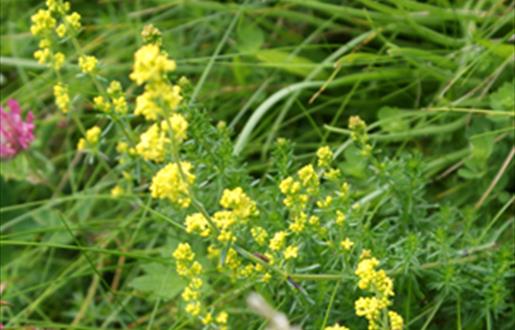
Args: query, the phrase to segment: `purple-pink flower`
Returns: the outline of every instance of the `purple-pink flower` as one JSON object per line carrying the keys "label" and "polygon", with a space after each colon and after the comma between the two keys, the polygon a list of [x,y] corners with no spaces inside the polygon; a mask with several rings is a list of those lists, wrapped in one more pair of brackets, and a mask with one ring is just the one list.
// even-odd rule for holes
{"label": "purple-pink flower", "polygon": [[15,100],[12,99],[7,101],[7,105],[11,111],[4,110],[0,105],[0,158],[5,159],[11,158],[18,154],[21,151],[28,148],[34,139],[34,135],[33,133],[35,125],[33,123],[33,116],[32,112],[29,112],[26,117],[26,121],[23,120],[21,116],[21,109],[19,103]]}

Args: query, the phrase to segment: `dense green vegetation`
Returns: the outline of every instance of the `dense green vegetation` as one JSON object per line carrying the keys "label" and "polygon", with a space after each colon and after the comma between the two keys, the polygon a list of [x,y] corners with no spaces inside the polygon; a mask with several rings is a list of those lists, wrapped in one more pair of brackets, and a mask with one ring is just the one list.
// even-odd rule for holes
{"label": "dense green vegetation", "polygon": [[[197,1],[192,0],[72,1],[70,10],[81,15],[81,26],[74,33],[69,20],[64,38],[52,31],[52,50],[62,52],[66,59],[59,71],[33,58],[42,37],[31,35],[31,17],[46,6],[44,1],[1,0],[0,103],[5,110],[7,99],[17,99],[23,111],[35,114],[35,140],[28,149],[1,161],[0,185],[0,324],[9,329],[224,329],[224,321],[215,319],[220,312],[228,312],[228,329],[265,329],[270,319],[245,302],[250,293],[257,292],[276,310],[302,329],[326,329],[338,323],[352,329],[366,329],[369,322],[355,310],[360,297],[387,297],[389,310],[403,316],[405,329],[511,329],[515,327],[514,234],[514,48],[515,36],[513,3],[499,0],[462,1],[366,0]],[[176,63],[176,70],[160,69],[141,81],[152,50],[147,47],[141,71],[134,65],[146,44],[166,52]],[[381,269],[393,280],[395,296],[358,282],[364,278],[357,269],[373,256],[380,262],[371,272],[379,282]],[[156,119],[166,142],[161,159],[149,157],[137,145]],[[157,118],[149,119],[137,112],[137,98],[155,87]],[[182,293],[196,277],[203,280],[199,292],[202,312],[195,316]],[[54,85],[67,84],[70,97],[69,112],[63,113],[55,103]],[[126,99],[128,111],[119,108],[99,109],[98,95],[112,99],[114,94]],[[88,73],[78,59],[87,54],[98,58],[97,68]],[[384,307],[375,321],[379,329],[394,329]],[[196,257],[188,261],[173,253],[187,241]],[[198,213],[205,231],[188,229],[187,217]],[[170,106],[171,86],[180,86],[182,100],[176,108]],[[262,245],[254,236],[258,226],[268,234]],[[99,140],[88,139],[87,130],[99,126]],[[281,231],[287,232],[287,244],[271,239]],[[107,93],[112,80],[120,81],[122,89]],[[289,176],[301,185],[298,191],[287,185]],[[174,113],[188,122],[184,134]],[[166,164],[182,164],[163,175]],[[189,170],[196,177],[183,189]],[[234,240],[219,237],[219,233],[233,234]],[[195,275],[193,259],[203,268]],[[181,275],[181,262],[191,273]],[[220,223],[235,220],[228,230]],[[86,147],[76,149],[81,137]],[[163,142],[152,141],[149,150]],[[177,188],[181,197],[170,197]],[[213,322],[204,320],[212,311]]]}

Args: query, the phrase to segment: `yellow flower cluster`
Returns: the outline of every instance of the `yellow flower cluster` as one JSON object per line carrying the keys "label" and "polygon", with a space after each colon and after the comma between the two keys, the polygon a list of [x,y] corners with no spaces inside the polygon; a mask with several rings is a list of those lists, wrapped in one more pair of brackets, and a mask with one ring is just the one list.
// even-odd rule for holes
{"label": "yellow flower cluster", "polygon": [[[52,54],[51,45],[52,47],[52,32],[54,31],[59,38],[63,38],[69,30],[76,31],[81,28],[80,15],[75,12],[68,15],[66,14],[70,9],[70,3],[59,0],[47,0],[47,9],[39,9],[31,18],[32,23],[31,28],[31,33],[35,36],[40,36],[41,40],[39,46],[40,49],[34,53],[34,57],[42,64],[48,63],[48,59],[53,57],[54,61],[54,67],[61,67],[55,61],[64,61],[64,55],[61,53]],[[61,54],[56,57],[55,54]]]}
{"label": "yellow flower cluster", "polygon": [[326,327],[325,328],[324,330],[348,330],[350,329],[344,326],[342,326],[337,323],[335,325]]}
{"label": "yellow flower cluster", "polygon": [[135,114],[144,116],[146,120],[153,121],[151,120],[156,120],[170,111],[174,111],[178,106],[182,100],[181,89],[178,85],[171,85],[164,81],[156,81],[146,85],[144,93],[136,98]]}
{"label": "yellow flower cluster", "polygon": [[195,260],[195,254],[188,243],[180,243],[173,253],[173,256],[176,262],[176,270],[178,274],[188,280],[188,284],[181,294],[182,299],[186,303],[185,312],[194,317],[198,317],[204,325],[216,324],[221,329],[227,329],[228,315],[227,313],[223,311],[217,314],[216,317],[213,317],[212,311],[207,311],[201,300],[201,290],[204,283],[200,276],[203,270],[202,264]]}
{"label": "yellow flower cluster", "polygon": [[205,217],[205,216],[200,213],[194,213],[194,214],[187,216],[185,220],[186,227],[186,231],[189,233],[196,233],[200,235],[202,237],[206,237],[210,235],[211,230],[210,230],[208,221]]}
{"label": "yellow flower cluster", "polygon": [[302,186],[306,189],[309,194],[315,194],[318,192],[319,184],[319,178],[314,168],[311,164],[310,164],[301,168],[298,172],[298,176],[301,182]]}
{"label": "yellow flower cluster", "polygon": [[329,146],[323,146],[318,149],[316,153],[317,159],[317,164],[319,168],[323,171],[323,177],[328,180],[334,181],[340,177],[340,170],[335,168],[331,168],[331,163],[334,157],[333,153]]}
{"label": "yellow flower cluster", "polygon": [[298,247],[293,245],[287,246],[283,253],[285,260],[294,259],[298,257]]}
{"label": "yellow flower cluster", "polygon": [[[258,215],[258,212],[255,203],[246,195],[240,187],[231,190],[225,189],[220,203],[227,210],[221,210],[213,213],[212,220],[218,234],[217,239],[221,243],[236,242],[236,237],[234,231],[236,225],[244,223],[252,216]],[[186,230],[190,233],[196,233],[203,237],[209,236],[212,228],[210,228],[209,223],[205,216],[199,213],[195,213],[186,218]],[[234,258],[238,258],[235,254]]]}
{"label": "yellow flower cluster", "polygon": [[317,150],[316,155],[318,159],[318,166],[322,168],[328,168],[330,165],[334,155],[333,154],[331,150],[328,146],[322,146]]}
{"label": "yellow flower cluster", "polygon": [[87,148],[94,148],[98,143],[100,136],[101,130],[98,126],[94,126],[86,131],[85,137],[80,139],[77,145],[77,149],[78,151],[82,151],[86,149]]}
{"label": "yellow flower cluster", "polygon": [[140,139],[138,144],[136,145],[135,150],[136,154],[140,155],[144,159],[148,161],[163,162],[165,154],[165,147],[170,141],[167,136],[166,132],[161,131],[160,127],[156,124],[152,124],[145,132],[140,135]]}
{"label": "yellow flower cluster", "polygon": [[340,246],[346,251],[350,251],[352,248],[354,244],[355,243],[348,238],[347,238],[342,241],[341,240]]}
{"label": "yellow flower cluster", "polygon": [[[148,121],[157,120],[162,116],[176,109],[182,100],[181,89],[178,85],[173,85],[166,79],[166,73],[176,70],[176,64],[174,60],[169,59],[167,54],[160,49],[160,38],[149,38],[155,42],[143,46],[135,53],[133,70],[129,77],[139,85],[145,84],[145,90],[143,94],[137,97],[136,101],[135,114],[143,115]],[[153,27],[151,28],[146,27],[145,31],[150,31],[153,36],[159,36],[159,30]]]}
{"label": "yellow flower cluster", "polygon": [[135,81],[137,85],[141,85],[146,82],[161,81],[164,79],[164,74],[171,71],[175,70],[176,66],[175,61],[169,59],[166,53],[162,52],[158,44],[148,44],[141,47],[134,55],[135,62],[134,63],[133,71],[130,75],[130,78]]}
{"label": "yellow flower cluster", "polygon": [[68,86],[65,84],[59,83],[55,85],[54,84],[54,89],[53,89],[57,107],[64,113],[66,113],[69,111],[70,99],[69,95]]}
{"label": "yellow flower cluster", "polygon": [[242,187],[238,187],[232,190],[225,189],[222,197],[220,201],[220,205],[225,208],[232,210],[235,216],[243,220],[245,220],[252,216],[255,216],[259,214],[255,202],[250,199],[243,191]]}
{"label": "yellow flower cluster", "polygon": [[93,73],[96,68],[98,61],[95,56],[90,56],[82,55],[84,56],[80,56],[78,62],[80,70],[84,73],[88,74]]}
{"label": "yellow flower cluster", "polygon": [[118,185],[114,186],[111,191],[111,195],[114,199],[115,198],[122,196],[124,193],[124,191],[122,187]]}
{"label": "yellow flower cluster", "polygon": [[50,10],[39,9],[31,18],[32,23],[31,28],[31,33],[35,36],[46,34],[50,32],[55,27],[56,23],[56,19],[52,15]]}
{"label": "yellow flower cluster", "polygon": [[287,196],[283,200],[283,204],[288,208],[301,210],[305,208],[309,199],[309,195],[301,192],[302,184],[298,181],[297,181],[290,176],[281,181],[279,188],[282,193]]}
{"label": "yellow flower cluster", "polygon": [[348,126],[351,131],[351,137],[353,141],[357,142],[361,149],[361,153],[365,156],[369,156],[372,150],[372,146],[368,142],[369,137],[368,136],[366,123],[358,116],[350,116]]}
{"label": "yellow flower cluster", "polygon": [[193,316],[200,316],[202,306],[200,300],[200,290],[203,284],[203,280],[199,277],[202,271],[202,266],[199,262],[194,260],[195,255],[188,243],[180,243],[173,253],[173,256],[176,261],[176,270],[179,275],[188,279],[189,283],[182,293],[182,298],[187,304],[185,308],[187,313]]}
{"label": "yellow flower cluster", "polygon": [[[370,255],[370,251],[364,250],[361,255],[355,273],[359,277],[358,287],[363,290],[368,290],[376,295],[372,297],[360,297],[355,302],[355,307],[356,315],[364,317],[368,320],[368,329],[373,330],[380,329],[380,323],[382,319],[381,314],[388,312],[388,308],[391,304],[390,298],[394,295],[393,286],[393,282],[383,269],[377,269],[379,261]],[[402,330],[402,317],[396,313],[391,311],[388,313],[392,324],[395,323],[395,330]]]}
{"label": "yellow flower cluster", "polygon": [[[41,64],[50,64],[57,73],[63,66],[66,59],[65,55],[54,47],[59,44],[55,39],[62,39],[71,32],[76,32],[81,28],[80,15],[75,12],[68,14],[70,10],[70,3],[60,0],[46,0],[46,9],[39,9],[31,18],[31,33],[40,38],[39,45],[39,49],[34,52],[34,58]],[[64,113],[69,112],[69,103],[70,99],[67,86],[61,82],[54,86],[54,94],[58,108]],[[96,58],[85,57],[81,62],[79,59],[79,64],[82,70],[93,70],[96,65]]]}
{"label": "yellow flower cluster", "polygon": [[110,84],[107,90],[107,93],[110,99],[108,100],[102,96],[98,96],[94,98],[94,104],[97,109],[103,112],[108,112],[112,109],[119,114],[126,114],[128,110],[127,102],[121,83],[115,80],[110,83]]}
{"label": "yellow flower cluster", "polygon": [[157,163],[164,161],[165,157],[165,152],[171,141],[170,136],[172,136],[177,144],[183,142],[187,137],[187,133],[188,123],[182,115],[176,113],[171,115],[168,119],[161,121],[161,123],[153,123],[145,132],[140,135],[140,140],[135,148],[135,153],[139,155],[146,160],[150,161],[159,162]]}
{"label": "yellow flower cluster", "polygon": [[188,121],[179,113],[173,113],[177,108],[182,100],[181,89],[178,85],[172,85],[167,78],[166,74],[176,69],[175,61],[169,59],[167,53],[161,50],[160,32],[154,26],[146,26],[143,31],[142,36],[147,43],[137,50],[134,56],[133,69],[129,77],[139,85],[145,85],[143,94],[136,97],[135,114],[144,116],[147,121],[160,121],[152,124],[140,137],[139,141],[132,152],[139,155],[147,161],[162,162],[166,159],[166,150],[177,148],[179,144],[187,138]]}
{"label": "yellow flower cluster", "polygon": [[258,245],[263,246],[266,244],[268,237],[268,233],[263,227],[257,226],[253,226],[251,229],[251,234],[253,238]]}
{"label": "yellow flower cluster", "polygon": [[390,330],[402,330],[403,328],[404,322],[402,317],[397,313],[393,311],[389,311],[388,314],[389,319],[390,323]]}
{"label": "yellow flower cluster", "polygon": [[279,231],[274,234],[274,235],[270,241],[269,246],[269,248],[273,251],[278,251],[282,249],[284,247],[286,239],[288,235],[289,234],[285,231]]}
{"label": "yellow flower cluster", "polygon": [[152,198],[167,199],[184,208],[188,207],[191,203],[190,192],[189,194],[190,186],[195,182],[195,175],[191,174],[192,166],[190,162],[182,162],[178,163],[170,163],[156,173],[152,180],[150,188]]}

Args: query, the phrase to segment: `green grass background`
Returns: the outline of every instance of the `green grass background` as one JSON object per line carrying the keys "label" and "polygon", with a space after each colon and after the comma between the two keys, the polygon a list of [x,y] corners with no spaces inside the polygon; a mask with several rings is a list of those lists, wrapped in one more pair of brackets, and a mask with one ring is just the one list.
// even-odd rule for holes
{"label": "green grass background", "polygon": [[[328,144],[337,149],[348,141],[347,121],[350,115],[358,115],[371,125],[371,141],[392,159],[406,152],[419,154],[427,166],[426,185],[433,202],[453,205],[466,215],[449,227],[466,234],[474,226],[478,245],[486,250],[513,249],[513,154],[514,4],[501,0],[433,1],[392,0],[326,1],[304,0],[262,1],[105,1],[72,1],[72,9],[82,14],[84,29],[79,36],[85,51],[100,58],[102,76],[121,80],[133,99],[137,90],[127,77],[143,26],[151,22],[162,31],[164,48],[177,63],[176,77],[185,76],[191,80],[195,96],[194,103],[206,111],[214,123],[223,119],[231,129],[238,156],[256,178],[266,173],[271,161],[272,143],[280,136],[294,141],[296,158],[300,163],[310,161],[319,145]],[[108,192],[115,180],[110,167],[75,160],[75,145],[84,130],[58,113],[52,101],[53,73],[31,58],[38,42],[29,34],[30,16],[43,4],[37,1],[1,0],[0,103],[12,98],[19,100],[25,110],[33,110],[37,119],[37,137],[29,156],[2,165],[1,198],[1,282],[6,284],[2,297],[9,304],[0,306],[2,322],[51,328],[90,329],[138,327],[163,328],[192,328],[183,316],[170,323],[170,305],[150,302],[127,283],[141,274],[140,263],[156,262],[149,274],[162,272],[169,259],[170,249],[163,251],[160,242],[178,238],[161,234],[169,224],[144,203],[140,205],[113,202]],[[409,306],[401,311],[413,328],[507,329],[514,325],[513,283],[499,289],[501,302],[474,301],[475,307],[468,308],[465,301],[453,299],[450,305],[437,288],[428,295],[411,295],[408,304],[428,303],[422,314],[409,315]],[[93,98],[94,88],[70,69],[64,79],[70,82],[72,92]],[[74,106],[82,111],[81,122],[86,128],[98,121],[86,98],[74,99]],[[109,289],[117,278],[117,263],[125,265],[116,300]],[[442,308],[459,310],[452,319],[439,317]],[[512,266],[499,277],[513,281]],[[67,66],[72,67],[76,60],[70,47]],[[487,269],[478,269],[477,281]],[[491,245],[482,245],[489,236]]]}

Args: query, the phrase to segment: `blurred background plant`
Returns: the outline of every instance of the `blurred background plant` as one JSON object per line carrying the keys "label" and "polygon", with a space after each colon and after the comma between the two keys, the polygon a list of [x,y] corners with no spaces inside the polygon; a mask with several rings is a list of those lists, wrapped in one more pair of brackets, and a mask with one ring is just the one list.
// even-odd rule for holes
{"label": "blurred background plant", "polygon": [[[132,110],[139,89],[129,78],[134,54],[141,44],[140,32],[149,22],[161,30],[163,48],[177,63],[173,78],[188,77],[183,86],[190,112],[188,134],[204,144],[184,143],[185,153],[196,156],[195,162],[213,170],[213,175],[202,178],[202,199],[213,208],[226,187],[243,186],[278,227],[283,219],[279,181],[315,159],[317,148],[328,144],[335,153],[335,165],[350,184],[353,201],[366,198],[366,205],[350,223],[359,224],[359,247],[371,248],[395,281],[395,308],[404,318],[406,328],[509,329],[514,328],[513,225],[514,17],[513,4],[505,1],[332,1],[298,0],[234,2],[137,0],[133,1],[73,1],[73,10],[81,13],[80,50],[98,57],[96,80],[106,83],[113,79],[120,81]],[[115,158],[118,133],[103,114],[92,110],[96,87],[77,65],[81,53],[66,39],[56,46],[66,55],[59,79],[69,84],[72,114],[63,114],[54,106],[53,89],[57,75],[32,57],[39,41],[30,34],[30,18],[45,2],[5,0],[1,1],[0,104],[16,98],[25,114],[30,110],[35,115],[35,140],[29,149],[1,164],[1,321],[13,327],[32,326],[55,329],[148,328],[199,328],[179,309],[178,296],[186,283],[176,274],[171,253],[186,235],[172,224],[187,215],[161,203],[157,209],[147,196],[144,182],[120,198],[109,194],[124,170]],[[298,277],[302,290],[280,281],[272,284],[225,283],[222,276],[207,288],[211,301],[224,305],[231,315],[232,329],[263,328],[264,322],[242,305],[248,292],[256,290],[294,323],[308,329],[319,329],[338,322],[357,329],[367,325],[353,314],[356,285],[342,281]],[[77,153],[76,145],[87,129],[99,123],[105,126],[98,153]],[[326,269],[312,259],[305,268],[291,270],[296,274],[335,273],[340,264],[322,255]],[[352,144],[347,121],[357,114],[366,122],[367,140]],[[137,124],[142,120],[129,114],[129,121]],[[373,158],[366,155],[365,144],[370,146]]]}

